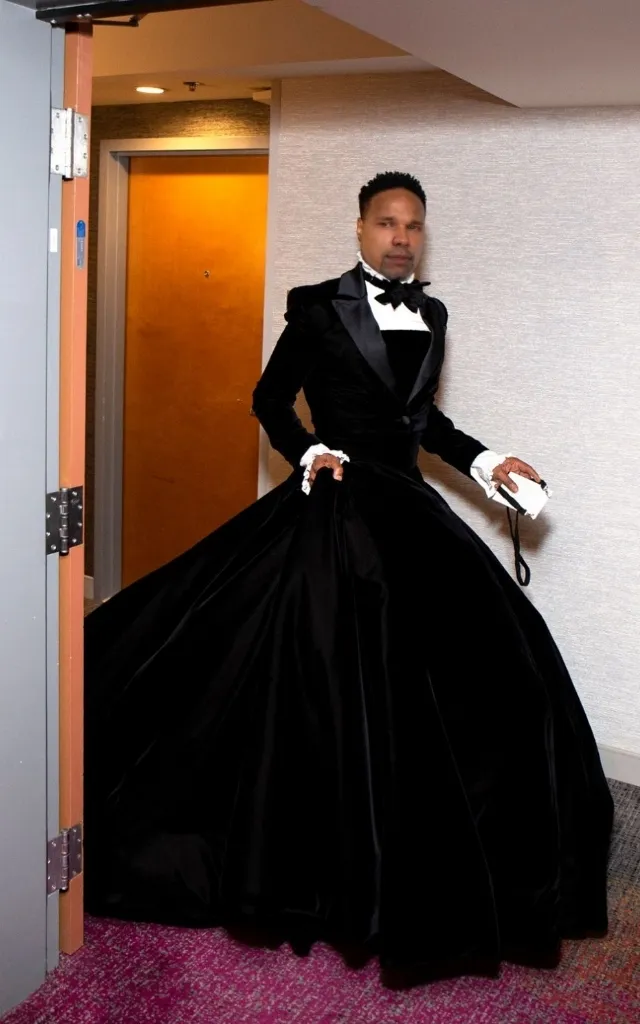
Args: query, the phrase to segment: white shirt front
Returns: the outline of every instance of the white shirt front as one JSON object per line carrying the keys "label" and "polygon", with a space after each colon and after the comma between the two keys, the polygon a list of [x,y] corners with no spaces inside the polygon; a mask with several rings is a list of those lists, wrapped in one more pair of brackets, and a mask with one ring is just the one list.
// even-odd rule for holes
{"label": "white shirt front", "polygon": [[[418,311],[412,311],[403,303],[394,309],[390,303],[384,304],[377,301],[377,297],[383,293],[384,289],[367,280],[366,286],[370,307],[381,331],[386,330],[414,330],[426,332],[431,331]],[[369,266],[359,253],[359,259],[364,269],[369,275],[383,280],[387,280]],[[403,279],[403,283],[409,283],[415,279],[413,273],[410,277]]]}

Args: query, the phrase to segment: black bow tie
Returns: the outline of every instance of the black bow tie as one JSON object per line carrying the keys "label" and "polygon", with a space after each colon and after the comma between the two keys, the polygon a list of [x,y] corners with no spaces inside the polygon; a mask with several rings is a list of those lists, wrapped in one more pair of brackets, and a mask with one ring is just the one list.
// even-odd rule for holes
{"label": "black bow tie", "polygon": [[397,280],[392,281],[376,277],[364,272],[365,279],[375,286],[383,290],[381,295],[376,296],[376,300],[384,305],[389,304],[396,310],[402,302],[413,313],[423,309],[426,304],[426,297],[422,289],[430,282],[421,282],[417,280],[408,283]]}

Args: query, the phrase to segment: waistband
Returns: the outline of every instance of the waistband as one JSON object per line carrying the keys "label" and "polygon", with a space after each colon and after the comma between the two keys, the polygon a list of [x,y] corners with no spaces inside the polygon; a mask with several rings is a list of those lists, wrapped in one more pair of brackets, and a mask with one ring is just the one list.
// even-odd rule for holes
{"label": "waistband", "polygon": [[353,461],[380,463],[404,471],[410,471],[416,467],[419,451],[419,436],[415,434],[400,438],[391,438],[383,436],[355,437],[346,437],[332,436],[327,439],[323,436],[322,440],[328,447],[342,450]]}

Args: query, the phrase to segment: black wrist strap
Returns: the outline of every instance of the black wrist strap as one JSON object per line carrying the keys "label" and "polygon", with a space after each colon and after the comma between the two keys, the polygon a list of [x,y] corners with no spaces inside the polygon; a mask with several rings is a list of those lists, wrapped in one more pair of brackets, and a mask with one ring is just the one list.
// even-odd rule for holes
{"label": "black wrist strap", "polygon": [[[514,558],[516,575],[519,583],[523,587],[527,587],[531,579],[531,570],[522,555],[521,550],[519,527],[520,513],[516,512],[512,513],[511,509],[507,509],[507,517],[512,541],[514,549]],[[515,522],[511,520],[513,513]]]}

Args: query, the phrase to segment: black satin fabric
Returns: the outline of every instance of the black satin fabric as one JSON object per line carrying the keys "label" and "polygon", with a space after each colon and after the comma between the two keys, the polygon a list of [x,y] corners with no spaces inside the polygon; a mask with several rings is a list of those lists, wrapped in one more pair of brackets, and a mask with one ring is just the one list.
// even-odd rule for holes
{"label": "black satin fabric", "polygon": [[[195,926],[253,924],[299,943],[322,939],[378,955],[385,971],[415,972],[418,980],[477,970],[493,973],[504,958],[536,963],[555,959],[561,938],[606,931],[606,867],[613,806],[590,727],[560,655],[541,617],[491,552],[423,479],[415,465],[419,438],[415,431],[353,429],[326,414],[351,458],[339,484],[324,470],[307,498],[300,489],[301,471],[176,560],[136,583],[93,612],[86,622],[86,753],[85,880],[87,908],[93,914]],[[419,354],[389,336],[389,359],[419,361]],[[453,458],[478,446],[468,438],[448,446]]]}

